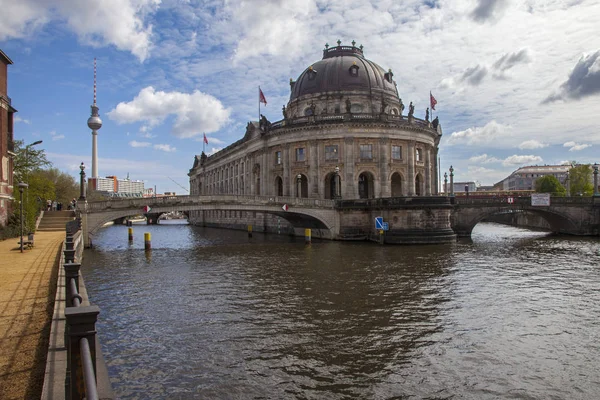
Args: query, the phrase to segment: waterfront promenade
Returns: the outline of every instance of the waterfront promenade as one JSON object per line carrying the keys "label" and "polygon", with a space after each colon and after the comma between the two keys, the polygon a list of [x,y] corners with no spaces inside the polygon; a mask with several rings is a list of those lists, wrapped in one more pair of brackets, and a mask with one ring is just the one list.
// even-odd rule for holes
{"label": "waterfront promenade", "polygon": [[56,287],[57,271],[62,243],[65,237],[64,230],[53,232],[36,232],[35,237],[35,247],[20,253],[17,237],[0,241],[0,399],[7,400],[40,398],[43,384],[45,365]]}

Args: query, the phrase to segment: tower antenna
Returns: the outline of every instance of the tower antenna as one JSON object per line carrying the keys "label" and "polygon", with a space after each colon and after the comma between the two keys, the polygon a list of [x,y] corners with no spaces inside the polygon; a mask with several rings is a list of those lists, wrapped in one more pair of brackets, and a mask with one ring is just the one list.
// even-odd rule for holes
{"label": "tower antenna", "polygon": [[91,107],[91,115],[88,119],[87,124],[92,131],[92,178],[98,178],[98,162],[97,139],[98,131],[102,126],[102,121],[99,116],[99,109],[96,103],[96,91],[97,87],[96,82],[96,58],[94,58],[94,87],[93,85],[94,92],[93,103]]}

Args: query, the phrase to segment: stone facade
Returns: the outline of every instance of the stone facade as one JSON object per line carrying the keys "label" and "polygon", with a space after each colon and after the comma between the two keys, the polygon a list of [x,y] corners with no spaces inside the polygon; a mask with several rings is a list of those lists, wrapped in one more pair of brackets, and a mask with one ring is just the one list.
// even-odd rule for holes
{"label": "stone facade", "polygon": [[[430,196],[438,194],[438,147],[441,136],[441,126],[414,117],[413,112],[403,116],[404,105],[399,97],[393,73],[364,58],[362,47],[340,45],[323,50],[323,59],[309,66],[296,81],[290,80],[291,93],[289,102],[283,109],[283,119],[272,123],[263,118],[258,122],[248,123],[244,137],[216,154],[196,156],[190,172],[190,194],[208,195],[221,194],[249,194],[267,196],[282,196],[324,199],[367,199],[406,196]],[[198,216],[192,213],[191,220]]]}

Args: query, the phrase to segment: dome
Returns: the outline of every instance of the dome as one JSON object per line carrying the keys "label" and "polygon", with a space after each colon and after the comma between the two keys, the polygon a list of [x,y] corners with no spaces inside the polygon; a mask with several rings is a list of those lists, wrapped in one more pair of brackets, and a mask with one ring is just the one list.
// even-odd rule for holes
{"label": "dome", "polygon": [[371,95],[391,95],[397,98],[398,94],[391,70],[386,71],[380,66],[364,57],[362,47],[355,47],[353,42],[352,46],[346,46],[326,47],[323,51],[323,59],[306,68],[295,82],[291,81],[291,89],[290,102],[303,96],[336,92],[362,92]]}

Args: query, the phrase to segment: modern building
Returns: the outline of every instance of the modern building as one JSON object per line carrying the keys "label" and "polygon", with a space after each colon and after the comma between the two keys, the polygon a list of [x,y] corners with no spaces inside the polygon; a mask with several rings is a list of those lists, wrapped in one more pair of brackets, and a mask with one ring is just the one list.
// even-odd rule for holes
{"label": "modern building", "polygon": [[519,168],[506,178],[494,185],[496,187],[500,190],[510,191],[517,190],[534,190],[536,179],[549,175],[556,177],[561,184],[566,187],[568,174],[571,167],[570,165],[545,165],[543,166],[528,166]]}
{"label": "modern building", "polygon": [[109,197],[142,197],[145,192],[143,181],[124,179],[119,179],[115,176],[106,176],[108,177],[88,178],[88,191],[95,191]]}
{"label": "modern building", "polygon": [[[438,194],[438,147],[442,133],[437,117],[434,121],[416,118],[412,101],[407,107],[400,98],[393,72],[364,57],[363,46],[342,46],[338,40],[338,47],[324,46],[322,59],[308,66],[296,80],[290,79],[290,99],[282,109],[283,119],[272,123],[262,116],[260,122],[248,122],[243,138],[209,157],[203,153],[195,158],[189,173],[190,194],[248,194],[268,196],[287,196],[320,199],[363,199],[405,196],[429,196]],[[197,212],[191,212],[190,219],[193,224]],[[213,217],[204,215],[203,223]]]}
{"label": "modern building", "polygon": [[477,186],[475,182],[471,181],[467,182],[453,182],[454,193],[464,193],[468,191],[470,193],[477,191]]}
{"label": "modern building", "polygon": [[8,95],[8,65],[13,64],[12,60],[0,49],[0,155],[1,159],[0,168],[0,226],[6,226],[10,214],[12,209],[13,191],[13,160],[12,155],[14,155],[13,122],[13,114],[18,111],[12,107],[11,99]]}

